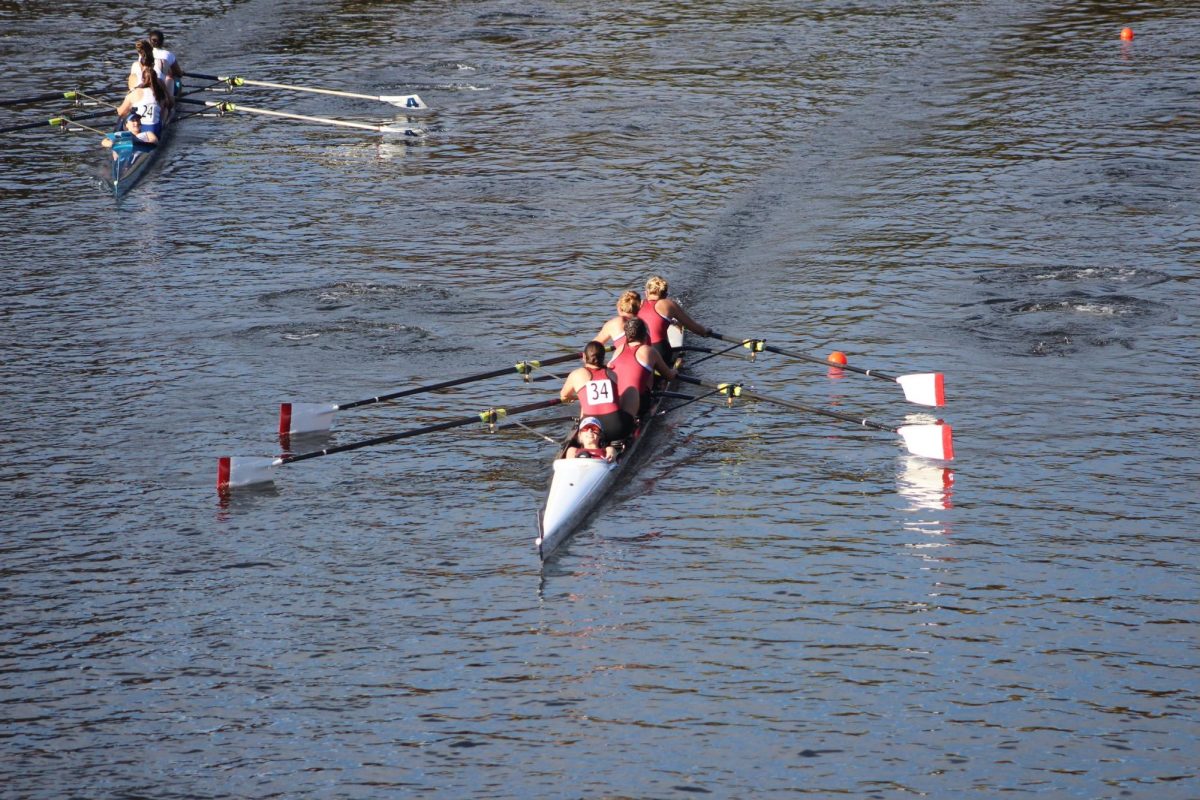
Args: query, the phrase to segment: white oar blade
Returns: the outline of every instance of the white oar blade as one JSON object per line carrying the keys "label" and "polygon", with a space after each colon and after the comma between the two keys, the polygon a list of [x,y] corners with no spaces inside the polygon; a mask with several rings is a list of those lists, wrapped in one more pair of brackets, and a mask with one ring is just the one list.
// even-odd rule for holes
{"label": "white oar blade", "polygon": [[258,484],[264,484],[273,482],[272,468],[280,463],[278,459],[263,457],[219,457],[217,486],[218,490],[222,490]]}
{"label": "white oar blade", "polygon": [[424,129],[404,126],[380,126],[378,130],[382,133],[400,135],[409,138],[417,138],[423,136],[425,133]]}
{"label": "white oar blade", "polygon": [[284,435],[293,434],[318,433],[329,432],[333,424],[333,416],[339,406],[334,404],[298,403],[285,403],[280,404],[279,433]]}
{"label": "white oar blade", "polygon": [[927,406],[940,407],[945,404],[944,383],[944,377],[942,373],[922,373],[901,376],[896,379],[903,389],[906,398],[909,402]]}
{"label": "white oar blade", "polygon": [[951,426],[945,423],[931,424],[905,425],[897,429],[899,434],[903,437],[908,451],[914,455],[937,460],[950,461],[954,458]]}
{"label": "white oar blade", "polygon": [[379,97],[379,100],[390,104],[408,109],[426,109],[428,107],[417,94],[412,95],[390,96],[385,95]]}

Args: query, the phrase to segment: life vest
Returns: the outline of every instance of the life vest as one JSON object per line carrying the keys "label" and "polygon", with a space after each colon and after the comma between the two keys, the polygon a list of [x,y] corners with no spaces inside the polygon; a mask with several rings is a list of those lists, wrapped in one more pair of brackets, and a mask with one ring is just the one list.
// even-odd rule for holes
{"label": "life vest", "polygon": [[600,417],[617,412],[619,408],[617,389],[618,385],[615,374],[606,367],[585,367],[589,375],[588,381],[584,383],[577,393],[580,405],[582,417],[591,416]]}
{"label": "life vest", "polygon": [[606,450],[602,448],[585,448],[579,447],[575,455],[575,458],[587,458],[606,459]]}

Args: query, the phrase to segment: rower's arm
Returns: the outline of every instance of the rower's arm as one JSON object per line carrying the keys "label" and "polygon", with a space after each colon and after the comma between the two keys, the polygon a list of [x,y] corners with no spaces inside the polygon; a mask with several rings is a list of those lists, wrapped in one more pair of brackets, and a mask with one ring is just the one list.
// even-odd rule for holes
{"label": "rower's arm", "polygon": [[669,312],[666,316],[676,320],[688,330],[699,335],[707,336],[709,332],[708,328],[699,324],[693,319],[673,300],[667,299]]}
{"label": "rower's arm", "polygon": [[572,401],[577,395],[577,388],[573,385],[574,371],[567,378],[560,391],[560,398],[561,402],[566,403]]}

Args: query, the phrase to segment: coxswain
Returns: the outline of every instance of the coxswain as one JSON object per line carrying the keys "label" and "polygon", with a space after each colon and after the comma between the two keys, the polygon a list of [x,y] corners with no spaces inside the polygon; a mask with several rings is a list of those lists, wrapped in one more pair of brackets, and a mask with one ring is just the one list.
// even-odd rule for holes
{"label": "coxswain", "polygon": [[575,439],[573,444],[567,448],[564,454],[564,458],[590,458],[603,459],[610,462],[616,459],[616,448],[611,445],[605,445],[603,438],[603,432],[600,421],[594,417],[586,417],[580,422]]}
{"label": "coxswain", "polygon": [[624,322],[638,315],[641,304],[640,295],[635,291],[630,290],[623,293],[619,298],[616,307],[618,315],[606,322],[594,339],[606,345],[610,340],[615,348],[619,345],[624,336]]}
{"label": "coxswain", "polygon": [[646,324],[636,316],[625,323],[623,340],[609,366],[616,376],[617,393],[620,409],[636,418],[642,416],[649,408],[652,397],[652,389],[656,372],[668,379],[675,379],[676,372],[649,343]]}
{"label": "coxswain", "polygon": [[668,297],[668,283],[666,279],[656,275],[648,279],[645,286],[645,297],[637,314],[646,324],[649,335],[649,342],[666,362],[673,362],[673,355],[667,334],[667,330],[672,322],[676,322],[688,330],[706,337],[711,333],[711,329],[704,327],[691,318],[676,302]]}
{"label": "coxswain", "polygon": [[[126,120],[125,129],[132,139],[135,147],[141,149],[150,149],[158,145],[158,137],[154,133],[142,130],[140,116],[135,113],[131,113]],[[102,147],[112,148],[116,140],[123,135],[119,131],[105,135],[101,142]],[[114,152],[114,158],[118,156]]]}
{"label": "coxswain", "polygon": [[152,54],[157,72],[167,88],[170,95],[174,96],[180,92],[182,80],[184,74],[175,54],[166,47],[164,34],[158,30],[154,30],[149,33],[148,40],[152,48]]}
{"label": "coxswain", "polygon": [[160,137],[162,132],[163,113],[167,103],[166,93],[151,67],[143,67],[139,85],[128,93],[117,110],[117,116],[123,117],[133,111],[139,116],[142,130]]}
{"label": "coxswain", "polygon": [[591,341],[585,347],[582,354],[582,366],[572,371],[565,380],[560,392],[560,399],[565,403],[577,398],[579,402],[581,418],[593,418],[599,421],[605,441],[612,442],[624,439],[633,431],[635,424],[632,414],[622,409],[618,399],[617,374],[604,365],[605,347],[598,341]]}

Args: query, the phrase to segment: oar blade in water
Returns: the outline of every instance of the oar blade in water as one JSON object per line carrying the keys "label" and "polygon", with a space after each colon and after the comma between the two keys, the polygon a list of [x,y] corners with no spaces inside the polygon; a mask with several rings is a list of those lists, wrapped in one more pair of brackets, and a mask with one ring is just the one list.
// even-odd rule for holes
{"label": "oar blade in water", "polygon": [[939,422],[935,424],[923,424],[905,425],[900,427],[896,430],[902,437],[908,450],[911,454],[935,460],[949,461],[954,459],[951,425]]}

